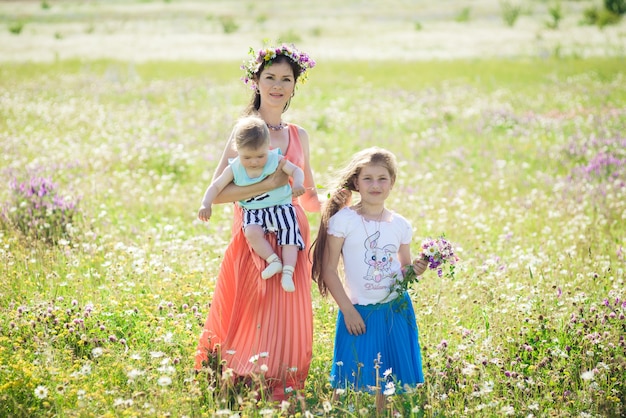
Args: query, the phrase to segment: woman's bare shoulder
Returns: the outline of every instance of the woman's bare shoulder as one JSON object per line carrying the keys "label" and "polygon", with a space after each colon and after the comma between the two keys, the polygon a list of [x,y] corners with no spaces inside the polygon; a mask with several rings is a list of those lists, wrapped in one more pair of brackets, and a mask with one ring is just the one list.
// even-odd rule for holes
{"label": "woman's bare shoulder", "polygon": [[290,123],[291,125],[295,126],[298,132],[298,135],[301,141],[303,141],[306,143],[308,143],[309,137],[308,132],[301,126],[296,124]]}

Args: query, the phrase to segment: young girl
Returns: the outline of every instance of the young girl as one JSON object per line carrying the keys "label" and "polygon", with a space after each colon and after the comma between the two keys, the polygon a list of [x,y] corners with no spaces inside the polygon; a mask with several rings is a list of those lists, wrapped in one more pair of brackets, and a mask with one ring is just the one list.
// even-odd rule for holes
{"label": "young girl", "polygon": [[[379,409],[383,400],[382,391],[400,393],[405,385],[414,386],[423,381],[421,357],[415,314],[411,300],[406,292],[398,294],[391,290],[395,281],[403,279],[403,268],[412,262],[417,275],[421,275],[428,265],[421,258],[411,261],[410,247],[412,228],[407,219],[385,207],[385,202],[393,187],[397,173],[395,156],[387,150],[375,147],[358,152],[339,176],[340,187],[327,201],[323,210],[318,236],[314,244],[312,275],[324,297],[330,292],[339,307],[331,379],[333,387],[377,393]],[[352,190],[360,194],[360,201],[349,207]],[[338,271],[340,258],[343,263],[343,284]]]}
{"label": "young girl", "polygon": [[[268,262],[268,266],[261,273],[262,279],[267,279],[282,271],[281,285],[286,292],[295,292],[293,276],[297,259],[297,252],[304,249],[304,242],[300,232],[291,199],[305,193],[303,170],[286,160],[281,169],[293,179],[293,188],[288,184],[257,196],[237,202],[243,208],[243,231],[251,247],[257,254]],[[265,122],[257,116],[247,116],[238,122],[234,130],[234,143],[238,156],[232,160],[219,177],[207,188],[198,215],[199,219],[206,222],[210,219],[212,211],[211,207],[215,198],[231,181],[237,185],[242,186],[258,183],[274,172],[278,167],[281,157],[278,150],[269,150],[270,134]],[[277,233],[278,244],[282,246],[282,261],[275,252],[264,234],[274,231]]]}

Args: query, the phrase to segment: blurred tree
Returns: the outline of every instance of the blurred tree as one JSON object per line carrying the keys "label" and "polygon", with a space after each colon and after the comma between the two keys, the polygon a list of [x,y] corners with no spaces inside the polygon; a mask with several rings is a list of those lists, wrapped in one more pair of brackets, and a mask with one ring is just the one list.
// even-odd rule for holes
{"label": "blurred tree", "polygon": [[620,15],[626,13],[626,0],[604,0],[604,5],[607,10],[617,14]]}

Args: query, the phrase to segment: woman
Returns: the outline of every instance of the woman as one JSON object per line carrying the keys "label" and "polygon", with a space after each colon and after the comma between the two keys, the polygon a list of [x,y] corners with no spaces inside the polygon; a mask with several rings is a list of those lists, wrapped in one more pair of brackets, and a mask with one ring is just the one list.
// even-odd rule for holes
{"label": "woman", "polygon": [[[306,193],[293,201],[299,226],[306,246],[299,252],[294,276],[295,292],[284,292],[279,280],[260,280],[261,273],[268,264],[251,249],[242,230],[242,212],[238,205],[234,205],[235,212],[231,240],[225,253],[220,269],[212,302],[196,352],[196,370],[200,370],[214,355],[223,360],[227,369],[237,376],[263,376],[273,400],[283,400],[288,393],[303,389],[312,356],[312,312],[310,288],[311,284],[310,262],[307,256],[310,243],[310,229],[304,210],[312,212],[321,210],[309,159],[309,140],[307,132],[302,127],[282,121],[282,115],[287,109],[294,94],[297,82],[305,79],[307,70],[314,67],[315,62],[292,46],[284,45],[276,48],[268,48],[255,52],[251,49],[252,59],[241,67],[246,72],[243,81],[255,90],[250,103],[244,114],[249,115],[256,114],[264,120],[271,132],[270,142],[272,149],[279,149],[285,158],[303,170]],[[259,183],[247,186],[227,185],[215,200],[215,203],[233,202],[258,196],[289,181],[287,175],[277,168],[276,173]],[[214,175],[216,179],[227,166],[230,158],[236,157],[231,135]],[[271,233],[266,236],[280,257],[281,249],[277,244],[275,234]]]}

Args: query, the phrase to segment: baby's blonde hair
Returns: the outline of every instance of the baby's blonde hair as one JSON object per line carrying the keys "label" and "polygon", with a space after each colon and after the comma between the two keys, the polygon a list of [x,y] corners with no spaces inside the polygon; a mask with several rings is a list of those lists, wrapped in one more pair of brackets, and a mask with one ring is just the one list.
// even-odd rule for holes
{"label": "baby's blonde hair", "polygon": [[265,122],[259,116],[247,116],[239,119],[234,128],[234,140],[233,145],[236,150],[244,148],[257,149],[270,144],[270,132]]}

